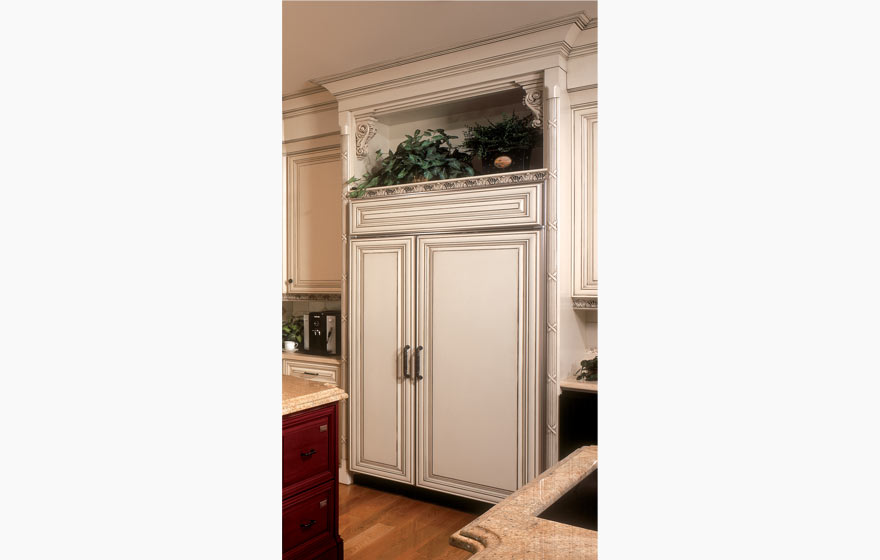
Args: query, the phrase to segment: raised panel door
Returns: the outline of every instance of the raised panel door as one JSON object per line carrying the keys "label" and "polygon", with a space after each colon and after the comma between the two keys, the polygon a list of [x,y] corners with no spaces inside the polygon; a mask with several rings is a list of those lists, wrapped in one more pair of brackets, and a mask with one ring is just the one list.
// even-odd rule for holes
{"label": "raised panel door", "polygon": [[418,437],[417,442],[417,485],[423,487],[497,503],[537,474],[537,376],[539,360],[538,326],[539,271],[538,250],[540,233],[536,231],[509,233],[437,236],[425,236],[418,239],[417,342],[422,346],[420,379],[417,384]]}
{"label": "raised panel door", "polygon": [[340,158],[338,149],[288,156],[287,183],[287,225],[286,260],[287,272],[286,293],[332,293],[341,291],[342,219],[342,188],[339,181],[340,169]]}
{"label": "raised panel door", "polygon": [[413,300],[414,274],[413,257],[414,237],[402,237],[393,239],[355,240],[350,243],[350,350],[349,354],[351,403],[350,469],[354,471],[413,484],[413,383],[404,376],[404,347],[413,344]]}

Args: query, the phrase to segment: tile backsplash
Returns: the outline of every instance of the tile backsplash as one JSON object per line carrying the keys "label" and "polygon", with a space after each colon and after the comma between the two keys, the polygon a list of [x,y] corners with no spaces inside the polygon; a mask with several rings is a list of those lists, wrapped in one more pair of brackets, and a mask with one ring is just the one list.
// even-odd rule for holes
{"label": "tile backsplash", "polygon": [[293,316],[300,317],[306,313],[318,311],[337,311],[341,310],[341,300],[299,300],[295,301],[282,301],[283,321],[286,321]]}

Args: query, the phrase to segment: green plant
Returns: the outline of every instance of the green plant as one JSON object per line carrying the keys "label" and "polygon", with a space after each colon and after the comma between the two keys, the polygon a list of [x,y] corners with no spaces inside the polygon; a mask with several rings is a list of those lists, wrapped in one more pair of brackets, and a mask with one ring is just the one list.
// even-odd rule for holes
{"label": "green plant", "polygon": [[501,120],[494,123],[489,120],[487,125],[476,123],[469,126],[465,132],[465,139],[461,147],[470,153],[484,160],[497,154],[531,150],[538,142],[540,138],[540,129],[533,126],[533,117],[530,115],[519,117],[514,113],[509,116],[502,114]]}
{"label": "green plant", "polygon": [[590,360],[584,360],[580,362],[580,368],[576,374],[576,379],[580,380],[584,379],[588,381],[594,381],[598,380],[598,356],[597,356]]}
{"label": "green plant", "polygon": [[375,165],[360,178],[351,177],[345,184],[358,183],[349,192],[349,197],[356,198],[362,196],[368,187],[385,186],[414,182],[422,180],[447,179],[475,175],[474,169],[470,164],[471,156],[452,146],[451,140],[458,137],[449,135],[442,129],[428,129],[423,132],[419,129],[402,141],[392,153],[391,149],[384,157],[381,150],[377,150]]}
{"label": "green plant", "polygon": [[301,345],[302,341],[303,323],[303,318],[291,318],[290,320],[282,323],[282,337],[283,341],[294,341]]}

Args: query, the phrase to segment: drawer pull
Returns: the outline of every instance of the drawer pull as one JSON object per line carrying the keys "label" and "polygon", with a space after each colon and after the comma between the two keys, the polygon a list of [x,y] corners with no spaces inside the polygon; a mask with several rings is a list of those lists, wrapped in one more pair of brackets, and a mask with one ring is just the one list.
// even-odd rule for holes
{"label": "drawer pull", "polygon": [[303,371],[304,374],[314,376],[319,376],[319,373],[315,373],[306,371]]}
{"label": "drawer pull", "polygon": [[315,449],[311,449],[310,451],[306,452],[301,452],[301,457],[304,459],[306,459],[317,452]]}
{"label": "drawer pull", "polygon": [[326,432],[327,430],[327,424],[326,424],[319,426],[319,432]]}
{"label": "drawer pull", "polygon": [[301,523],[300,526],[303,529],[307,529],[314,525],[317,522],[314,520],[310,520],[309,522],[305,523]]}

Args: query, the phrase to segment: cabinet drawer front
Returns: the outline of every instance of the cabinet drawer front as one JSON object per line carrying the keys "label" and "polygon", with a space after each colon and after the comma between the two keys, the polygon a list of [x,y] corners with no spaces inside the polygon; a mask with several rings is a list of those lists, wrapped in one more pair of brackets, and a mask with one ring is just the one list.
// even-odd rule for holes
{"label": "cabinet drawer front", "polygon": [[427,192],[352,201],[350,205],[351,234],[356,235],[409,232],[470,230],[508,226],[538,226],[542,224],[542,182],[522,185],[483,188],[471,191]]}
{"label": "cabinet drawer front", "polygon": [[331,424],[336,419],[332,413],[328,412],[298,424],[295,420],[283,427],[283,487],[287,488],[305,480],[321,478],[325,475],[331,478],[336,465],[332,464],[332,448],[331,435],[335,432]]}
{"label": "cabinet drawer front", "polygon": [[282,506],[283,516],[283,551],[285,552],[320,538],[328,538],[333,527],[333,520],[335,504],[335,491],[332,483],[328,483],[294,497],[284,502]]}
{"label": "cabinet drawer front", "polygon": [[337,383],[338,375],[338,368],[333,366],[306,364],[287,360],[284,360],[283,374],[296,376],[301,378],[330,383]]}

